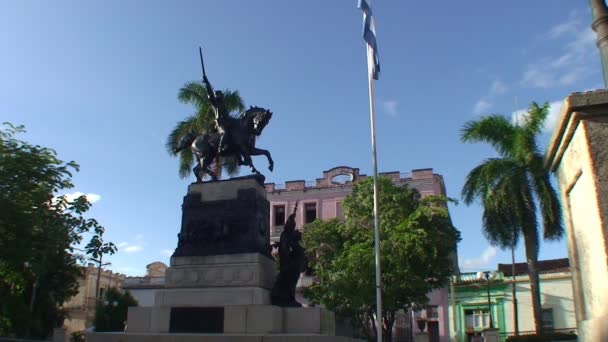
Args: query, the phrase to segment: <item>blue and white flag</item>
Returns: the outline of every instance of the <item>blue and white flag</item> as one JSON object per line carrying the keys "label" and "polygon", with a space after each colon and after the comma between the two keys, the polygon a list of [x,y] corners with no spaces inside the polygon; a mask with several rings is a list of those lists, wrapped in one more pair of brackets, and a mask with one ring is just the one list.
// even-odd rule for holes
{"label": "blue and white flag", "polygon": [[374,21],[371,8],[366,0],[359,0],[358,8],[360,8],[363,12],[363,20],[364,24],[363,31],[363,36],[364,40],[368,45],[371,50],[371,55],[372,61],[368,55],[368,62],[373,79],[378,80],[380,71],[380,66],[377,47]]}

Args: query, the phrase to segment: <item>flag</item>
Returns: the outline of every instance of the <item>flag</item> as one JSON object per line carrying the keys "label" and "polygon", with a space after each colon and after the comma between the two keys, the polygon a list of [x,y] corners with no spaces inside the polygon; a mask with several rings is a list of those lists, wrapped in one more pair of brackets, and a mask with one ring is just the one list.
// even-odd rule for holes
{"label": "flag", "polygon": [[375,29],[374,21],[371,8],[366,0],[359,0],[358,8],[360,8],[363,12],[363,20],[364,24],[363,31],[363,38],[370,48],[372,53],[371,53],[373,60],[369,62],[369,56],[368,59],[368,63],[371,63],[371,72],[373,79],[378,80],[380,71],[380,66],[377,47]]}

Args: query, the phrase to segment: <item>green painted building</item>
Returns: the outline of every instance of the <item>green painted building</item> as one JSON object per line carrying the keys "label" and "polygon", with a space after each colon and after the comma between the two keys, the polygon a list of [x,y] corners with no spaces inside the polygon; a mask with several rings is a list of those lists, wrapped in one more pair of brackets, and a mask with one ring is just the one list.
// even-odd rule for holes
{"label": "green painted building", "polygon": [[[499,272],[495,273],[489,281],[485,279],[479,279],[478,273],[463,273],[453,278],[452,287],[449,300],[450,306],[449,310],[451,318],[450,325],[456,328],[454,332],[457,336],[459,341],[468,342],[473,335],[481,335],[484,329],[490,328],[490,318],[492,321],[492,326],[502,333],[506,332],[505,311],[505,295],[509,290],[508,284],[504,280],[503,274]],[[488,286],[490,291],[489,304],[488,303]]]}
{"label": "green painted building", "polygon": [[[498,264],[492,278],[488,281],[475,272],[467,273],[462,273],[453,277],[449,293],[449,313],[450,335],[453,340],[464,341],[475,341],[471,335],[479,335],[486,329],[490,327],[490,312],[493,323],[493,327],[497,329],[501,341],[517,331],[521,334],[533,334],[535,329],[527,264],[523,263],[512,264]],[[568,258],[540,260],[538,264],[541,301],[541,327],[547,331],[576,332],[577,328],[574,312],[574,305],[572,287],[572,281]],[[514,284],[518,303],[517,310],[518,322],[516,327],[512,292]],[[490,306],[488,306],[488,286],[490,290]]]}

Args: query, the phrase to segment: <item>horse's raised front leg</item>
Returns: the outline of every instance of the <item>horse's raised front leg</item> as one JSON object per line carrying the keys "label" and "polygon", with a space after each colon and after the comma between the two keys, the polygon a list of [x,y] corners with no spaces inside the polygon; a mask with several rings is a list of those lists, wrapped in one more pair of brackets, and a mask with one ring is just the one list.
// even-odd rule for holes
{"label": "horse's raised front leg", "polygon": [[243,154],[242,155],[243,161],[243,165],[249,166],[251,169],[252,173],[256,174],[260,174],[258,170],[254,167],[252,159],[250,155],[250,154],[245,153]]}
{"label": "horse's raised front leg", "polygon": [[264,149],[256,148],[254,147],[251,151],[250,155],[265,155],[268,160],[269,166],[270,167],[268,167],[270,171],[273,171],[274,166],[274,162],[269,151]]}

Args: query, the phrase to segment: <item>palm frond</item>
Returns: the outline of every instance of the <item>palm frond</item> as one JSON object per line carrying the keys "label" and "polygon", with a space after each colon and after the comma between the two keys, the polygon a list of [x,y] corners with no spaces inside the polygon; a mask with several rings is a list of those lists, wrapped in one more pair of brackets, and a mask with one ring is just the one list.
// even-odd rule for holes
{"label": "palm frond", "polygon": [[533,158],[535,154],[539,153],[539,149],[537,144],[535,135],[529,133],[526,129],[521,127],[517,127],[518,131],[515,135],[513,141],[512,154],[513,158],[519,161],[523,165],[527,165]]}
{"label": "palm frond", "polygon": [[224,92],[224,96],[227,109],[231,112],[237,112],[239,113],[245,110],[245,106],[244,102],[239,93],[238,90],[234,91],[233,91],[226,89]]}
{"label": "palm frond", "polygon": [[187,178],[192,175],[192,170],[193,166],[196,161],[192,152],[188,149],[189,150],[184,150],[179,153],[179,174],[180,178]]}
{"label": "palm frond", "polygon": [[518,210],[522,205],[518,205],[526,200],[520,196],[522,186],[526,186],[521,182],[526,179],[525,169],[518,167],[513,167],[508,174],[500,178],[486,194],[483,200],[484,209],[483,218],[483,233],[490,242],[503,248],[514,246],[518,243],[519,237],[522,227],[521,214]]}
{"label": "palm frond", "polygon": [[178,94],[178,100],[184,103],[190,103],[194,105],[198,109],[204,109],[210,106],[207,97],[207,92],[205,86],[199,82],[187,82],[183,87],[179,89]]}
{"label": "palm frond", "polygon": [[532,102],[528,110],[524,123],[524,127],[531,135],[535,136],[542,131],[545,122],[548,115],[550,106],[546,101],[541,108],[536,102]]}
{"label": "palm frond", "polygon": [[516,133],[516,128],[506,117],[499,115],[485,116],[476,121],[470,121],[466,123],[461,130],[461,140],[464,142],[486,142],[492,145],[500,155],[507,157],[512,156],[513,139]]}
{"label": "palm frond", "polygon": [[482,232],[485,238],[489,241],[491,245],[500,247],[502,249],[513,247],[517,245],[519,241],[520,232],[513,219],[514,215],[510,207],[493,207],[488,206],[484,208],[482,216]]}
{"label": "palm frond", "polygon": [[170,155],[175,156],[176,154],[175,150],[177,147],[180,139],[184,136],[189,133],[201,133],[202,129],[199,118],[195,115],[192,115],[185,120],[177,123],[177,124],[170,133],[165,144],[167,151]]}
{"label": "palm frond", "polygon": [[504,248],[517,245],[523,224],[521,219],[526,216],[519,211],[526,206],[521,203],[526,202],[525,198],[521,196],[522,192],[521,189],[526,187],[526,172],[524,168],[517,167],[511,170],[512,171],[509,175],[498,180],[486,195],[483,200],[484,209],[483,218],[483,232],[486,237],[492,244]]}
{"label": "palm frond", "polygon": [[562,210],[558,195],[550,180],[549,171],[544,168],[542,156],[538,155],[535,159],[533,165],[536,166],[532,171],[532,180],[536,196],[540,205],[540,213],[543,225],[543,235],[544,239],[553,240],[558,240],[562,238],[564,234],[564,229],[562,217]]}
{"label": "palm frond", "polygon": [[223,157],[222,160],[222,168],[225,173],[229,176],[234,176],[238,175],[239,170],[240,166],[238,164],[238,159],[232,156],[230,157]]}
{"label": "palm frond", "polygon": [[519,167],[514,160],[507,158],[490,158],[485,160],[479,165],[469,172],[466,179],[461,192],[461,196],[466,204],[470,204],[477,198],[484,198],[495,185],[498,182],[503,178],[508,177]]}

